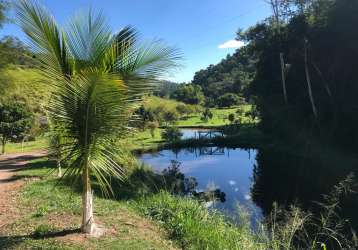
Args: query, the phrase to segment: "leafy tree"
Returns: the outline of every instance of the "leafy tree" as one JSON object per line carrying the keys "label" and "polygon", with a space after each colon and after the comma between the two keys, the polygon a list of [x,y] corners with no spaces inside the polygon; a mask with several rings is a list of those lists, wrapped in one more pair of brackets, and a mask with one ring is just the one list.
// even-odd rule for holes
{"label": "leafy tree", "polygon": [[164,98],[170,98],[170,97],[176,90],[178,86],[178,84],[173,82],[167,81],[161,81],[158,86],[153,93],[155,95]]}
{"label": "leafy tree", "polygon": [[7,103],[0,103],[0,133],[2,140],[2,154],[6,153],[5,152],[5,147],[7,142],[11,140],[15,140],[17,141],[25,136],[27,132],[31,129],[31,127],[33,120],[32,114],[28,111],[26,106],[24,103],[16,102],[9,102]]}
{"label": "leafy tree", "polygon": [[235,114],[232,113],[228,115],[228,120],[231,122],[229,123],[234,123],[235,119]]}
{"label": "leafy tree", "polygon": [[179,128],[171,126],[172,127],[167,127],[163,132],[162,130],[162,135],[161,133],[162,138],[171,143],[179,141],[183,135],[183,134],[179,129]]}
{"label": "leafy tree", "polygon": [[163,113],[163,118],[166,124],[171,124],[175,122],[175,121],[179,119],[179,116],[177,112],[176,111],[168,110]]}
{"label": "leafy tree", "polygon": [[206,108],[203,113],[201,119],[202,120],[206,122],[210,119],[214,118],[213,117],[213,114],[209,108]]}
{"label": "leafy tree", "polygon": [[219,97],[217,101],[217,105],[220,107],[230,107],[236,105],[237,105],[243,102],[243,101],[240,97],[235,94],[231,93],[227,93]]}
{"label": "leafy tree", "polygon": [[192,113],[192,111],[193,111],[189,105],[182,104],[178,104],[180,105],[176,106],[176,109],[180,115],[186,115]]}
{"label": "leafy tree", "polygon": [[155,136],[155,131],[159,126],[158,122],[154,121],[153,122],[149,122],[147,125],[148,129],[149,127],[150,133],[153,139]]}
{"label": "leafy tree", "polygon": [[[245,39],[249,41],[249,49],[258,56],[256,65],[257,71],[255,78],[250,87],[249,91],[254,98],[261,118],[260,126],[263,131],[281,139],[288,141],[302,142],[303,139],[314,138],[314,140],[332,144],[352,150],[357,143],[358,134],[357,130],[358,120],[354,109],[358,104],[356,95],[358,91],[356,70],[358,66],[357,56],[358,46],[358,35],[354,28],[353,23],[358,23],[358,18],[356,14],[358,10],[358,2],[347,0],[333,0],[331,1],[306,1],[303,5],[299,3],[291,3],[293,12],[288,20],[282,24],[278,33],[273,21],[269,19],[248,30],[245,35]],[[284,74],[286,81],[287,103],[283,93],[280,58],[282,52],[284,63]]]}
{"label": "leafy tree", "polygon": [[139,120],[141,129],[144,130],[147,123],[153,121],[154,121],[154,115],[152,111],[147,109],[142,105],[135,111],[135,115],[137,115]]}
{"label": "leafy tree", "polygon": [[16,3],[17,20],[33,45],[32,50],[37,53],[41,70],[52,82],[52,94],[47,110],[51,120],[55,124],[54,129],[61,134],[65,142],[62,152],[67,161],[67,168],[63,175],[78,183],[82,183],[82,196],[83,206],[81,231],[85,233],[94,234],[99,233],[94,222],[91,180],[95,178],[104,194],[109,195],[112,191],[108,177],[123,178],[123,166],[119,164],[125,156],[122,150],[115,141],[127,135],[130,118],[137,105],[141,100],[142,95],[148,92],[169,69],[176,65],[176,60],[180,58],[174,49],[165,46],[160,42],[155,42],[146,46],[140,45],[137,38],[137,33],[132,27],[126,27],[113,36],[102,14],[95,15],[90,12],[86,15],[77,15],[64,30],[59,28],[52,16],[41,6],[30,1],[22,0]]}
{"label": "leafy tree", "polygon": [[181,101],[188,104],[201,104],[204,102],[205,98],[202,91],[201,87],[197,85],[189,84],[180,84],[175,91],[171,96],[171,98]]}

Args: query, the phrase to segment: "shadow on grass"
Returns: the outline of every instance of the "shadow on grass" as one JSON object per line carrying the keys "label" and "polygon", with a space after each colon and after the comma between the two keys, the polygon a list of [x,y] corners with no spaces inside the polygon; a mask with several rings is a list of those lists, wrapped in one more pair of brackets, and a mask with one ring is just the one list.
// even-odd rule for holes
{"label": "shadow on grass", "polygon": [[77,229],[66,229],[58,231],[52,231],[41,233],[35,233],[27,235],[20,235],[4,236],[0,236],[0,248],[3,249],[13,249],[20,245],[22,243],[28,240],[37,240],[53,238],[59,237],[63,237],[68,235],[81,233],[81,231],[78,227]]}

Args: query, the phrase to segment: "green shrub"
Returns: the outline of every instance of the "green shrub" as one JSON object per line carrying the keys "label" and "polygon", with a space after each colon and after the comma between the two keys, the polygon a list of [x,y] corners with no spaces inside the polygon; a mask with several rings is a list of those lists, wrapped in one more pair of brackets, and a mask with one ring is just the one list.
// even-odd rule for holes
{"label": "green shrub", "polygon": [[179,129],[180,128],[174,127],[168,127],[164,130],[163,130],[161,135],[163,139],[167,141],[168,142],[176,142],[180,140],[183,134],[182,133]]}

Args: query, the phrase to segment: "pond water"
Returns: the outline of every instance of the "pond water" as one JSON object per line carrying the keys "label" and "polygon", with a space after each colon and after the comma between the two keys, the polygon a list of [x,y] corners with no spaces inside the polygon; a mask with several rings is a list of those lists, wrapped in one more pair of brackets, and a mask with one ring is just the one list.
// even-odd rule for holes
{"label": "pond water", "polygon": [[235,149],[211,147],[196,149],[184,149],[177,151],[167,150],[163,150],[157,153],[151,153],[143,154],[140,158],[143,162],[153,167],[154,170],[160,172],[167,168],[171,165],[171,161],[178,161],[180,165],[180,171],[187,177],[194,177],[198,183],[197,190],[200,192],[208,190],[218,189],[225,194],[225,201],[210,201],[205,204],[209,207],[216,208],[227,214],[234,216],[237,211],[237,205],[239,204],[244,207],[253,214],[252,219],[253,221],[260,218],[262,213],[260,208],[253,203],[251,196],[252,182],[254,166],[256,162],[256,150]]}
{"label": "pond water", "polygon": [[[308,209],[312,212],[318,214],[322,211],[315,201],[323,202],[323,195],[332,193],[333,187],[352,173],[354,174],[352,182],[357,192],[358,174],[358,156],[335,151],[328,151],[323,147],[319,151],[317,145],[313,148],[298,149],[286,147],[280,150],[268,147],[257,149],[251,149],[207,147],[194,149],[164,150],[154,153],[147,153],[139,156],[140,160],[149,165],[155,170],[160,172],[172,165],[174,160],[180,165],[179,169],[187,178],[194,177],[197,183],[196,190],[199,192],[220,189],[221,198],[213,202],[209,200],[205,204],[211,208],[216,208],[235,219],[238,203],[251,213],[251,221],[254,223],[260,220],[271,212],[274,201],[280,206],[287,207],[292,204],[297,204],[304,210]],[[358,202],[357,193],[341,199],[341,210],[337,211],[342,218],[348,219],[354,229],[358,231]],[[194,135],[192,131],[187,131],[186,136]],[[311,153],[317,151],[321,153]]]}

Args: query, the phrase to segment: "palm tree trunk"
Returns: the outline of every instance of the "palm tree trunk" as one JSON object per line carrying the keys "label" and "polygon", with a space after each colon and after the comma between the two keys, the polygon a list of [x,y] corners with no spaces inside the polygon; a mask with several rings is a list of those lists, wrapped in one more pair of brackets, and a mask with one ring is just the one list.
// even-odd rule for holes
{"label": "palm tree trunk", "polygon": [[93,215],[93,194],[91,188],[90,180],[89,175],[88,161],[86,158],[86,160],[83,172],[83,193],[82,197],[83,209],[83,213],[81,231],[88,234],[93,234],[95,230],[95,225]]}

